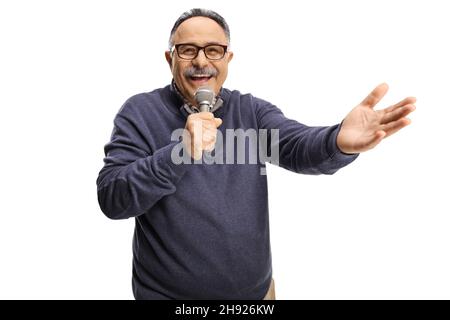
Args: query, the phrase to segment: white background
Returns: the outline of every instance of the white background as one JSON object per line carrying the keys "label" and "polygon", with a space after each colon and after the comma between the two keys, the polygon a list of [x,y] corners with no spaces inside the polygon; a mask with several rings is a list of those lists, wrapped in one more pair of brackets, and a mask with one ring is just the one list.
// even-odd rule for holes
{"label": "white background", "polygon": [[268,167],[270,213],[274,274],[278,299],[450,299],[450,227],[448,158],[449,154],[448,130],[450,77],[449,10],[445,1],[196,1],[19,1],[0,2],[0,131],[1,143],[0,298],[48,299],[131,299],[131,244],[134,221],[108,221],[97,205],[95,180],[102,165],[103,147],[111,134],[113,118],[124,101],[132,95],[164,86],[170,82],[171,75],[164,59],[169,32],[177,17],[190,7],[206,7],[216,10],[226,18],[231,28],[233,58],[225,87],[254,94],[279,106],[287,116],[309,125],[329,125],[337,123],[379,83],[387,82],[391,89],[379,107],[385,107],[409,95],[418,97],[417,110],[412,116],[412,124],[333,176],[312,176],[298,175],[272,166]]}

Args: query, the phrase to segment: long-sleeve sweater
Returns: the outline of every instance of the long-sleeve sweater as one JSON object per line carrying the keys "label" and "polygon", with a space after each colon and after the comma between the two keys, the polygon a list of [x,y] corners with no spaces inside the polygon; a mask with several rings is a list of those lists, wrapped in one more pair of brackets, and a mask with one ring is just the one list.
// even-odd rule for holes
{"label": "long-sleeve sweater", "polygon": [[[265,163],[226,163],[200,164],[174,163],[171,155],[180,142],[170,139],[174,130],[184,128],[188,114],[181,107],[184,103],[169,85],[151,92],[135,95],[126,101],[115,118],[111,140],[105,147],[104,165],[97,180],[98,199],[101,209],[108,218],[115,219],[135,218],[135,230],[133,240],[133,292],[136,299],[262,299],[269,287],[272,276],[272,267],[270,242],[267,181],[264,171]],[[339,151],[336,141],[340,125],[325,127],[311,127],[285,117],[279,109],[270,103],[249,94],[243,94],[223,88],[220,95],[225,104],[213,114],[224,121],[218,129],[225,138],[227,129],[278,129],[279,166],[297,173],[314,174],[332,174],[354,160],[358,155],[348,155]],[[224,137],[224,150],[227,142]]]}

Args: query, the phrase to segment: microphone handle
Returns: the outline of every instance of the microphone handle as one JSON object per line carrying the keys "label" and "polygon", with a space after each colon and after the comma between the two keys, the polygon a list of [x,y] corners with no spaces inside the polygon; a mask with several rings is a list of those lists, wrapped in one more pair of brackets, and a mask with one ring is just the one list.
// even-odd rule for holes
{"label": "microphone handle", "polygon": [[199,107],[200,107],[200,111],[203,112],[209,112],[210,110],[210,104],[208,103],[201,103]]}
{"label": "microphone handle", "polygon": [[[200,111],[203,112],[210,112],[211,107],[209,103],[201,103],[199,107],[200,107]],[[204,154],[206,154],[206,156],[211,156],[211,151],[203,151]]]}

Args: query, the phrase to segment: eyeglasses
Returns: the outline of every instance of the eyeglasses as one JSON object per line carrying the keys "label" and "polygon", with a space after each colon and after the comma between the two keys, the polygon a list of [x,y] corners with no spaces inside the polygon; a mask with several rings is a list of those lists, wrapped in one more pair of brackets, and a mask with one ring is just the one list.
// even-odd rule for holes
{"label": "eyeglasses", "polygon": [[212,60],[218,60],[222,59],[227,51],[227,46],[223,45],[216,44],[212,44],[202,47],[192,44],[177,44],[173,47],[175,47],[178,57],[184,60],[192,60],[197,57],[200,50],[204,50],[203,51],[207,59]]}

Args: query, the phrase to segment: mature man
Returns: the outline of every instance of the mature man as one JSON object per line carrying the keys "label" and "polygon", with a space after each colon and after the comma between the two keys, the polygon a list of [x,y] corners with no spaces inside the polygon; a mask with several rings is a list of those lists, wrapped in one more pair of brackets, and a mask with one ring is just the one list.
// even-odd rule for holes
{"label": "mature man", "polygon": [[[234,54],[228,49],[230,34],[228,26],[221,16],[209,10],[194,9],[185,13],[176,21],[170,36],[170,49],[165,54],[173,76],[172,84],[154,91],[136,95],[127,100],[115,118],[111,140],[105,147],[105,163],[97,180],[99,204],[103,212],[112,219],[136,218],[133,246],[133,289],[136,299],[274,299],[269,232],[267,184],[264,161],[242,163],[237,157],[241,150],[248,156],[253,148],[249,142],[228,149],[235,139],[226,136],[238,130],[264,130],[270,145],[258,144],[259,149],[277,147],[271,156],[277,155],[273,162],[291,171],[310,174],[332,174],[355,159],[359,153],[374,147],[383,139],[409,124],[406,116],[415,109],[415,98],[409,97],[381,111],[373,109],[388,90],[386,83],[379,85],[337,125],[326,127],[310,127],[285,117],[277,107],[252,95],[228,90],[222,87],[227,75],[227,66]],[[200,112],[194,95],[198,88],[207,85],[215,94],[212,110]],[[219,149],[219,145],[229,159],[209,163],[204,161]],[[172,138],[177,129],[183,132],[177,140]]]}

